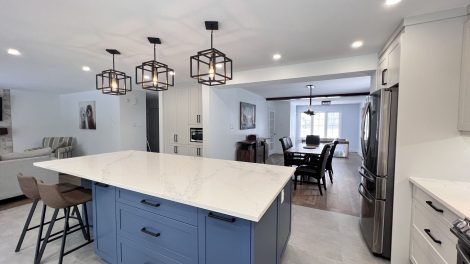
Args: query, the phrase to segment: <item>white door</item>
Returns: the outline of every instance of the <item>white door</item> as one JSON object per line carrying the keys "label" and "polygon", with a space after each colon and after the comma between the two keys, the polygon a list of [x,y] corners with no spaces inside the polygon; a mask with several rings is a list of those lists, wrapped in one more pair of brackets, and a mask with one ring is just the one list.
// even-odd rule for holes
{"label": "white door", "polygon": [[269,114],[269,134],[270,138],[269,145],[269,150],[273,150],[274,148],[274,142],[276,141],[275,136],[276,138],[275,127],[275,114],[272,110]]}

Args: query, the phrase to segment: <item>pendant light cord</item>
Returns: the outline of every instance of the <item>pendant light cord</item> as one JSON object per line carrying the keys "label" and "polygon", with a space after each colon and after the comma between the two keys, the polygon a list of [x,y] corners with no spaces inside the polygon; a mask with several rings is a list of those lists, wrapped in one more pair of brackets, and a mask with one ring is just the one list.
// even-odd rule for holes
{"label": "pendant light cord", "polygon": [[156,61],[156,44],[154,44],[154,61]]}
{"label": "pendant light cord", "polygon": [[213,30],[211,30],[211,50],[213,47]]}
{"label": "pendant light cord", "polygon": [[113,72],[115,69],[115,56],[113,53],[112,57],[113,55]]}
{"label": "pendant light cord", "polygon": [[310,110],[312,103],[312,88],[310,85],[310,96],[309,100],[310,98],[309,108]]}

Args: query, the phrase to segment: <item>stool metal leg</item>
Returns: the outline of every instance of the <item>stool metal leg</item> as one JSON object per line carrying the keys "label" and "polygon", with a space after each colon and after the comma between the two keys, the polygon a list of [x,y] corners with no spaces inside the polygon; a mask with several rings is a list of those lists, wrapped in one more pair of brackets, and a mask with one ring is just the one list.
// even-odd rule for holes
{"label": "stool metal leg", "polygon": [[88,241],[91,241],[90,227],[89,222],[88,216],[87,205],[85,202],[83,205],[83,209],[84,213],[85,221],[88,237]]}
{"label": "stool metal leg", "polygon": [[41,260],[44,253],[45,249],[50,237],[52,230],[53,227],[57,218],[57,217],[59,210],[60,209],[55,209],[51,220],[49,224],[48,231],[47,229],[46,235],[42,243],[41,248],[39,252],[38,256],[35,261],[36,264],[39,264]]}
{"label": "stool metal leg", "polygon": [[68,228],[68,224],[70,212],[70,207],[68,208],[66,208],[66,216],[64,226],[64,228],[62,240],[60,253],[59,260],[59,264],[62,264],[64,255],[64,251],[65,247],[66,239]]}
{"label": "stool metal leg", "polygon": [[28,230],[32,217],[34,213],[39,200],[40,199],[35,199],[32,205],[26,221],[23,229],[16,247],[15,252],[19,252],[24,239],[25,235]]}
{"label": "stool metal leg", "polygon": [[76,206],[74,206],[74,212],[76,212],[77,218],[78,221],[81,228],[82,233],[85,240],[89,240],[88,237],[87,232],[86,234],[85,226],[83,224],[83,220],[79,211],[78,207]]}
{"label": "stool metal leg", "polygon": [[47,206],[44,203],[39,227],[39,229],[37,241],[35,252],[34,262],[36,263],[37,261],[38,256],[41,243],[43,229],[45,217],[46,211]]}

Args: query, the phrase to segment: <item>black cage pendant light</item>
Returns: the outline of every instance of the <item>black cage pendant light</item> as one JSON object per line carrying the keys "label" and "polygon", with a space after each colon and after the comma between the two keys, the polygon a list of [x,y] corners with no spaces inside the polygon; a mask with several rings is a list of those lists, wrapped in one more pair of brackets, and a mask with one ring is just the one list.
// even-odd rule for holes
{"label": "black cage pendant light", "polygon": [[127,91],[132,91],[132,82],[131,77],[127,75],[123,72],[115,70],[115,55],[120,55],[120,51],[113,49],[105,49],[108,53],[112,54],[113,58],[113,65],[112,69],[102,71],[102,72],[96,75],[96,89],[101,90],[103,94],[118,95],[125,95]]}
{"label": "black cage pendant light", "polygon": [[233,69],[232,64],[232,60],[229,58],[222,52],[213,47],[213,31],[218,29],[218,21],[205,21],[205,25],[206,29],[211,31],[211,48],[198,52],[197,55],[190,56],[190,70],[191,78],[197,79],[198,83],[210,86],[221,85],[226,84],[227,80],[232,80],[232,75]]}
{"label": "black cage pendant light", "polygon": [[309,99],[310,101],[308,110],[305,111],[304,114],[311,116],[315,115],[314,111],[310,108],[312,108],[312,89],[315,87],[312,85],[307,85],[307,88],[311,89],[310,90],[310,95]]}
{"label": "black cage pendant light", "polygon": [[158,62],[156,59],[156,45],[161,44],[161,39],[154,37],[148,37],[149,42],[154,45],[154,56],[153,60],[145,62],[140,65],[136,67],[136,84],[141,85],[143,89],[154,91],[166,91],[170,86],[174,86],[174,70],[170,68],[166,64]]}

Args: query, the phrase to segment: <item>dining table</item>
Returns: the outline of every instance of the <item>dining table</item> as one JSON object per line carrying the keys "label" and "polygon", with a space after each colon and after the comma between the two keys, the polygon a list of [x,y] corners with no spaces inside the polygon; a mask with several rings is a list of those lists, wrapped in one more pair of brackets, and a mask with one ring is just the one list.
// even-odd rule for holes
{"label": "dining table", "polygon": [[307,155],[320,155],[324,146],[326,145],[326,143],[322,143],[317,145],[308,145],[308,146],[304,143],[299,143],[286,150],[286,152],[297,153],[299,153]]}

